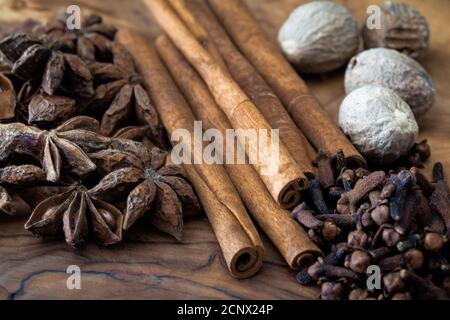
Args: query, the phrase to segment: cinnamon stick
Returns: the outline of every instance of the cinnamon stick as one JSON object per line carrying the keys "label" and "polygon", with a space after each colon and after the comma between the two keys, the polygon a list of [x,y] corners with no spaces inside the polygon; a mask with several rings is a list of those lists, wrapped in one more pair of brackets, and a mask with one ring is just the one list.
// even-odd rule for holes
{"label": "cinnamon stick", "polygon": [[[186,27],[167,2],[162,0],[143,0],[149,10],[171,39],[204,80],[215,99],[230,121],[234,129],[253,131],[257,133],[263,132],[267,136],[266,143],[247,143],[244,135],[236,135],[240,145],[246,147],[247,156],[254,155],[259,155],[258,160],[252,163],[272,195],[282,207],[291,208],[300,202],[300,190],[307,188],[307,179],[282,142],[278,143],[278,152],[272,152],[273,142],[276,137],[270,125],[234,80],[220,67]],[[259,137],[259,142],[263,141]]]}
{"label": "cinnamon stick", "polygon": [[285,107],[297,125],[317,150],[324,150],[330,155],[335,154],[338,149],[342,149],[349,161],[362,165],[366,164],[364,159],[337,126],[329,117],[309,90],[304,82],[275,46],[270,42],[244,3],[240,0],[208,0],[211,7],[223,25],[238,47],[256,68],[282,101]]}
{"label": "cinnamon stick", "polygon": [[225,71],[227,71],[226,65],[218,48],[208,32],[200,25],[196,21],[196,17],[188,10],[186,10],[186,6],[184,1],[176,1],[169,0],[171,4],[176,11],[184,22],[190,29],[197,39],[202,45],[209,53],[214,59],[223,69]]}
{"label": "cinnamon stick", "polygon": [[[209,8],[206,2],[197,0],[168,0],[181,18],[201,43],[203,38],[207,37],[209,40],[214,42],[214,48],[219,50],[231,75],[249,97],[271,126],[275,129],[280,129],[280,139],[286,146],[292,156],[303,172],[311,177],[314,176],[315,171],[311,160],[316,158],[315,152],[303,134],[297,127],[277,96],[257,71],[241,53],[234,44]],[[206,32],[209,36],[205,37]]]}
{"label": "cinnamon stick", "polygon": [[[250,213],[278,249],[290,267],[296,269],[303,266],[321,254],[320,250],[309,238],[307,234],[294,220],[290,218],[288,212],[280,207],[274,200],[252,166],[248,164],[239,165],[225,164],[225,169],[236,187]],[[156,41],[156,48],[161,58],[188,102],[196,118],[203,122],[204,129],[219,129],[224,136],[226,131],[231,125],[225,114],[220,110],[203,81],[166,36],[159,36]]]}
{"label": "cinnamon stick", "polygon": [[[204,207],[206,213],[218,240],[230,273],[236,278],[247,278],[257,272],[262,266],[263,244],[235,188],[222,165],[209,165],[203,164],[189,164],[183,165]],[[148,44],[145,38],[136,31],[132,31],[128,29],[121,29],[117,35],[119,42],[126,46],[134,58],[139,71],[149,92],[163,124],[170,135],[178,129],[188,130],[194,136],[194,123],[195,119],[186,101],[178,89],[165,68],[154,51]],[[191,154],[197,149],[193,147],[194,141],[186,142],[185,143]]]}

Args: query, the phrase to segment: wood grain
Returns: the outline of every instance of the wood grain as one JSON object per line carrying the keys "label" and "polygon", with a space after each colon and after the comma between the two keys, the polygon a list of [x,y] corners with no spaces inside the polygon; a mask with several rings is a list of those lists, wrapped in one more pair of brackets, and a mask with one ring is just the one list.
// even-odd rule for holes
{"label": "wood grain", "polygon": [[[264,238],[266,254],[263,268],[254,278],[241,281],[230,277],[211,229],[204,217],[186,221],[184,239],[181,244],[149,228],[142,226],[129,234],[123,244],[112,248],[103,248],[91,243],[85,250],[77,252],[69,250],[63,241],[45,241],[35,238],[23,228],[26,217],[13,218],[0,216],[0,299],[44,299],[81,298],[88,299],[101,298],[120,299],[178,299],[307,299],[317,297],[317,289],[302,287],[296,284],[295,277],[271,244]],[[450,72],[450,2],[446,0],[423,1],[417,0],[402,0],[418,8],[427,18],[431,28],[431,45],[424,58],[419,60],[430,73],[437,89],[437,99],[434,107],[420,124],[421,130],[420,138],[428,138],[432,148],[432,157],[425,170],[429,175],[433,161],[441,160],[447,169],[445,177],[450,178],[450,87],[448,79]],[[59,8],[72,4],[79,4],[83,11],[96,11],[114,23],[138,28],[152,38],[161,32],[151,18],[147,17],[140,0],[114,0],[106,1],[38,0],[0,0],[0,31],[12,22],[27,18],[44,19],[50,16]],[[343,69],[326,75],[305,77],[307,84],[326,110],[337,120],[338,108],[344,96]],[[276,40],[277,31],[292,9],[306,0],[245,0],[272,39]],[[82,271],[82,290],[66,290],[66,267],[72,264],[80,266]],[[360,23],[364,18],[366,6],[376,1],[366,0],[342,0],[337,2],[342,3],[352,11]]]}

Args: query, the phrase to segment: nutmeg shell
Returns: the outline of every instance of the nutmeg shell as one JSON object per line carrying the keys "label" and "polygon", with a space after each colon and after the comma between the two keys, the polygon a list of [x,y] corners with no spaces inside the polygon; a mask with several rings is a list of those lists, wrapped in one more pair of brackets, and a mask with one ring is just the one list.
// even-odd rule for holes
{"label": "nutmeg shell", "polygon": [[367,16],[363,28],[363,37],[365,48],[372,48],[383,47],[397,50],[414,58],[418,58],[423,56],[429,44],[429,29],[428,24],[424,16],[414,8],[409,5],[402,3],[398,3],[387,1],[380,7],[378,22],[375,16],[376,12],[370,12]]}

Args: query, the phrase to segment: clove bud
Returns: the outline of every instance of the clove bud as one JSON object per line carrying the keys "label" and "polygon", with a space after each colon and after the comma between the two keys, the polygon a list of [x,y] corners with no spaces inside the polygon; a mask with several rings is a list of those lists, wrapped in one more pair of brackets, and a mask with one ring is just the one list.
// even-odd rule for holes
{"label": "clove bud", "polygon": [[390,206],[390,214],[391,218],[395,221],[399,221],[402,216],[408,192],[411,186],[414,181],[414,178],[410,171],[403,170],[396,176],[390,177],[396,186],[396,190],[391,199]]}
{"label": "clove bud", "polygon": [[291,218],[292,217],[296,220],[302,225],[307,228],[314,229],[318,229],[323,227],[323,222],[315,217],[313,211],[309,210],[307,210],[307,205],[303,202],[292,210],[291,214]]}
{"label": "clove bud", "polygon": [[314,179],[310,181],[309,185],[308,192],[317,210],[322,214],[328,214],[329,212],[327,205],[323,197],[322,189],[321,189],[319,180],[315,179]]}
{"label": "clove bud", "polygon": [[321,230],[321,233],[324,240],[329,242],[337,238],[341,232],[341,230],[334,222],[330,221],[325,221]]}
{"label": "clove bud", "polygon": [[321,284],[321,299],[326,300],[341,300],[343,297],[345,289],[343,284],[340,282],[330,282],[328,281]]}
{"label": "clove bud", "polygon": [[354,288],[356,289],[351,290],[348,296],[348,299],[351,300],[364,300],[368,298],[369,296],[369,295],[368,291],[360,288]]}
{"label": "clove bud", "polygon": [[371,263],[371,259],[370,255],[365,252],[360,250],[357,250],[352,253],[349,264],[350,269],[357,273],[361,274],[365,274],[367,269]]}
{"label": "clove bud", "polygon": [[439,234],[430,232],[426,234],[423,243],[425,249],[429,251],[437,252],[437,251],[441,250],[444,244],[444,238]]}
{"label": "clove bud", "polygon": [[400,272],[391,272],[393,273],[389,273],[383,277],[383,282],[385,295],[387,295],[388,296],[405,288],[405,284],[400,274]]}
{"label": "clove bud", "polygon": [[342,214],[355,213],[356,211],[356,206],[360,200],[379,185],[383,181],[385,177],[385,173],[382,171],[377,171],[357,181],[353,189],[349,192],[344,193],[338,201],[337,204],[337,211]]}
{"label": "clove bud", "polygon": [[373,221],[379,226],[384,224],[388,222],[390,217],[389,214],[389,207],[385,204],[383,204],[376,207],[372,210],[370,214]]}
{"label": "clove bud", "polygon": [[354,230],[348,234],[347,241],[347,242],[351,247],[358,248],[363,248],[367,245],[368,241],[368,237],[366,233],[364,231],[360,230]]}

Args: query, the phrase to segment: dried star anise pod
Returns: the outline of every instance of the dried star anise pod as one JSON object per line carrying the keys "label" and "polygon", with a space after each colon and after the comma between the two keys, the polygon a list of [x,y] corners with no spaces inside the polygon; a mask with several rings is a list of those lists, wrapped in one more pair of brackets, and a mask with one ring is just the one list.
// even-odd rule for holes
{"label": "dried star anise pod", "polygon": [[[172,165],[165,165],[166,159],[166,153],[155,147],[149,153],[141,152],[137,153],[124,143],[129,140],[119,139],[114,141],[116,149],[105,150],[89,155],[97,161],[97,166],[106,172],[114,170],[103,178],[91,191],[94,196],[104,199],[112,198],[117,199],[120,194],[128,194],[126,210],[124,217],[124,230],[128,229],[140,218],[148,212],[147,218],[156,228],[173,236],[177,239],[182,239],[183,215],[200,210],[200,205],[194,192],[183,173],[181,167]],[[141,143],[135,143],[131,146],[146,149]]]}
{"label": "dried star anise pod", "polygon": [[[13,33],[0,41],[0,50],[11,66],[11,73],[24,81],[27,89],[33,93],[28,106],[28,124],[51,124],[63,121],[74,115],[78,108],[76,99],[80,100],[88,99],[94,95],[93,79],[88,67],[83,60],[76,55],[60,51],[59,46],[56,41],[48,37],[44,39],[38,39],[23,33]],[[40,88],[36,88],[36,83],[40,84]],[[30,90],[30,83],[34,84]]]}
{"label": "dried star anise pod", "polygon": [[0,73],[0,122],[8,121],[14,119],[15,115],[16,101],[16,96],[14,87],[11,81],[7,77]]}
{"label": "dried star anise pod", "polygon": [[40,168],[33,165],[13,165],[0,168],[0,211],[10,215],[14,215],[16,211],[13,199],[7,190],[5,186],[17,187],[45,181],[46,176],[44,171]]}
{"label": "dried star anise pod", "polygon": [[82,58],[87,63],[91,63],[95,61],[108,61],[111,57],[110,46],[110,42],[114,40],[117,30],[114,26],[104,23],[101,16],[94,14],[90,14],[82,19],[82,24],[80,29],[69,29],[67,26],[67,16],[66,12],[62,11],[53,19],[45,24],[37,27],[33,30],[33,34],[40,36],[44,35],[48,35],[62,44],[64,44],[65,48],[71,52],[76,52],[78,56]]}
{"label": "dried star anise pod", "polygon": [[152,140],[151,132],[148,126],[127,126],[129,127],[124,127],[120,129],[114,134],[113,138],[118,138],[131,140],[136,141],[141,143],[150,150],[156,147]]}
{"label": "dried star anise pod", "polygon": [[127,50],[121,45],[117,43],[113,43],[112,47],[113,59],[113,63],[105,63],[97,62],[90,65],[90,69],[96,83],[99,83],[96,89],[96,95],[94,101],[94,105],[103,106],[107,106],[106,112],[104,112],[101,123],[101,133],[106,136],[114,134],[120,127],[129,122],[130,118],[134,117],[140,125],[147,125],[153,142],[159,147],[165,147],[165,135],[157,113],[152,103],[148,94],[142,85],[142,81],[136,70],[133,62],[133,58]]}
{"label": "dried star anise pod", "polygon": [[71,119],[54,130],[48,131],[43,131],[39,129],[27,126],[21,123],[0,124],[0,163],[16,155],[28,155],[36,159],[40,160],[48,181],[55,182],[59,180],[62,167],[79,176],[83,176],[93,171],[97,168],[85,152],[75,143],[69,140],[75,135],[79,141],[88,140],[98,128],[98,122],[94,119],[84,116],[80,116]]}
{"label": "dried star anise pod", "polygon": [[49,198],[41,202],[35,209],[25,225],[26,229],[31,231],[33,234],[44,237],[56,237],[64,234],[66,243],[74,248],[78,248],[84,245],[87,241],[90,234],[101,244],[105,246],[114,244],[120,242],[122,238],[122,229],[123,217],[121,212],[114,206],[103,201],[93,198],[90,191],[81,185],[74,185],[65,192]]}

